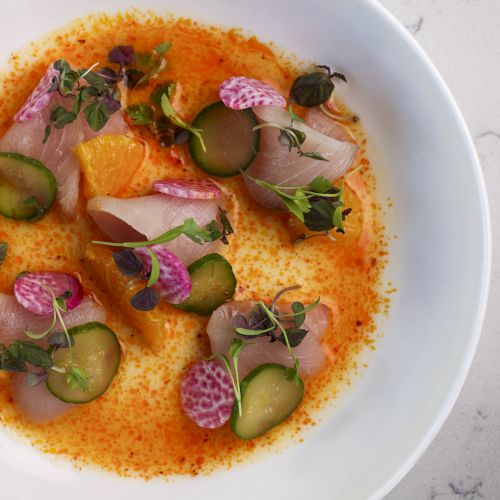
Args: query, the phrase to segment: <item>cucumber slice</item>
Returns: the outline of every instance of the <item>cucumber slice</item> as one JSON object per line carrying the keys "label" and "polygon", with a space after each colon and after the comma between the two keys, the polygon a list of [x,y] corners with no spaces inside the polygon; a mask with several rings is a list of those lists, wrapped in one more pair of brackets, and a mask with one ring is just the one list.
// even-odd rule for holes
{"label": "cucumber slice", "polygon": [[284,365],[270,363],[258,366],[243,379],[241,383],[242,407],[242,414],[240,418],[237,402],[234,403],[231,418],[231,428],[240,438],[248,440],[262,435],[289,417],[301,402],[304,391],[304,385],[302,379],[288,381],[287,373],[290,369]]}
{"label": "cucumber slice", "polygon": [[206,151],[203,151],[201,143],[196,136],[190,134],[188,143],[190,155],[198,167],[211,175],[222,177],[233,176],[248,168],[254,159],[259,149],[260,131],[252,131],[258,123],[256,116],[251,109],[237,111],[226,107],[222,102],[218,101],[204,108],[196,117],[191,126],[201,129]]}
{"label": "cucumber slice", "polygon": [[219,254],[215,253],[204,256],[193,263],[187,268],[192,281],[192,290],[188,299],[177,306],[182,309],[202,315],[209,315],[218,307],[225,302],[233,297],[236,286],[236,279],[233,272],[232,267],[228,261]]}
{"label": "cucumber slice", "polygon": [[48,211],[54,200],[57,192],[57,184],[54,175],[38,160],[14,153],[0,152],[0,214],[11,219],[35,220]]}
{"label": "cucumber slice", "polygon": [[[73,348],[58,349],[53,356],[54,366],[65,368],[66,373],[60,373],[49,369],[46,384],[50,392],[59,399],[65,402],[81,404],[91,402],[104,394],[110,385],[119,367],[121,356],[121,348],[117,337],[114,332],[105,325],[98,322],[91,322],[69,329],[68,333],[73,336],[74,342]],[[69,384],[67,380],[72,368],[80,370],[90,378],[88,390],[82,390]]]}

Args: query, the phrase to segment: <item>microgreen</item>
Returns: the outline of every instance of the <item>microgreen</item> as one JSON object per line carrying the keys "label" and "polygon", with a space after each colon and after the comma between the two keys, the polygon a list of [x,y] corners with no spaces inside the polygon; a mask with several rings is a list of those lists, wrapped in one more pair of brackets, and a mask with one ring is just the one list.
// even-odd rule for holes
{"label": "microgreen", "polygon": [[8,244],[5,242],[0,242],[0,266],[6,258],[8,250]]}
{"label": "microgreen", "polygon": [[203,228],[192,218],[187,219],[185,219],[184,223],[167,231],[155,239],[144,241],[119,243],[100,241],[94,241],[91,243],[102,245],[129,248],[138,248],[151,246],[168,242],[173,240],[182,235],[186,236],[197,243],[202,244],[214,241],[220,237],[220,235],[214,239],[213,226],[213,221]]}
{"label": "microgreen", "polygon": [[151,79],[156,78],[167,66],[167,62],[163,57],[172,46],[172,42],[163,42],[156,46],[153,53],[145,54],[137,54],[137,59],[140,66],[147,68],[143,76],[138,80],[136,85],[140,85]]}
{"label": "microgreen", "polygon": [[165,116],[173,123],[179,127],[187,130],[198,138],[203,151],[206,152],[206,147],[204,143],[201,129],[195,128],[190,125],[183,120],[177,113],[173,107],[171,103],[169,98],[172,94],[175,88],[175,84],[171,84],[174,86],[169,93],[164,93],[161,98],[161,108]]}
{"label": "microgreen", "polygon": [[147,283],[147,287],[151,287],[158,281],[160,274],[160,266],[158,258],[154,251],[150,248],[148,248],[149,253],[151,258],[151,269],[149,274],[149,278]]}
{"label": "microgreen", "polygon": [[12,356],[18,359],[37,367],[45,368],[49,368],[53,365],[52,358],[48,352],[38,345],[28,341],[16,340],[9,347],[9,351]]}
{"label": "microgreen", "polygon": [[153,309],[158,305],[159,301],[159,296],[157,292],[154,288],[146,287],[141,290],[132,296],[130,300],[131,305],[136,309],[140,311],[149,311]]}
{"label": "microgreen", "polygon": [[148,104],[140,103],[142,104],[137,104],[127,107],[126,111],[131,120],[133,125],[139,126],[142,125],[146,125],[154,123],[153,120],[153,110]]}
{"label": "microgreen", "polygon": [[223,244],[229,244],[228,238],[227,237],[232,234],[234,234],[234,230],[227,216],[227,212],[221,208],[219,206],[219,216],[223,229],[220,239],[221,240]]}
{"label": "microgreen", "polygon": [[[61,312],[67,312],[67,307],[64,299],[71,297],[71,292],[69,291],[64,292],[60,297],[56,297],[52,289],[49,288],[52,297],[53,309],[53,318],[51,323],[48,329],[42,332],[37,333],[32,331],[28,328],[26,328],[24,333],[30,338],[36,340],[42,339],[52,332],[55,326],[58,319],[68,339],[70,338],[68,333],[62,317]],[[67,341],[70,343],[70,340]]]}
{"label": "microgreen", "polygon": [[25,362],[13,356],[12,354],[6,346],[0,343],[0,370],[4,371],[15,372],[23,372],[27,371],[27,367]]}
{"label": "microgreen", "polygon": [[143,268],[143,264],[139,258],[136,254],[132,249],[125,249],[120,251],[114,252],[112,256],[115,263],[119,269],[121,273],[128,277],[133,277],[137,275],[142,272]]}
{"label": "microgreen", "polygon": [[46,381],[48,374],[46,370],[41,370],[43,371],[29,373],[26,378],[26,384],[30,387],[35,387],[41,384]]}
{"label": "microgreen", "polygon": [[309,331],[302,327],[305,321],[307,313],[319,305],[320,301],[319,297],[314,303],[306,307],[300,302],[294,302],[291,307],[292,313],[288,314],[280,313],[277,307],[277,303],[279,299],[283,294],[300,287],[292,286],[284,289],[277,293],[270,306],[262,301],[257,302],[247,316],[239,314],[234,317],[232,325],[238,336],[246,338],[269,336],[271,342],[279,341],[286,345],[293,361],[295,374],[292,378],[298,377],[299,362],[295,356],[292,348],[297,347],[303,340]]}
{"label": "microgreen", "polygon": [[88,373],[83,369],[76,366],[72,366],[69,371],[66,378],[66,382],[72,389],[76,389],[85,392],[89,392],[92,387],[92,379]]}
{"label": "microgreen", "polygon": [[[223,354],[215,354],[208,359],[220,359],[223,363],[229,375],[233,388],[238,408],[239,416],[242,417],[242,406],[241,402],[242,398],[240,381],[239,376],[238,363],[241,353],[246,346],[246,344],[240,338],[234,338],[231,342],[227,355]],[[231,369],[230,358],[233,363],[233,368]],[[233,374],[233,370],[234,369],[234,376]]]}

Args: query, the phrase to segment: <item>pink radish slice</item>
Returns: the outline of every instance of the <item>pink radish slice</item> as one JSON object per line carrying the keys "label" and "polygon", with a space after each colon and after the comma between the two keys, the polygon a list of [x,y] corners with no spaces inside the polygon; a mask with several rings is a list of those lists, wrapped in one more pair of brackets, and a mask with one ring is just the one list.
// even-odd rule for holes
{"label": "pink radish slice", "polygon": [[265,83],[255,79],[239,76],[241,77],[232,77],[224,81],[219,88],[219,96],[224,105],[235,110],[240,110],[257,106],[271,106],[286,107],[286,100],[272,87]]}
{"label": "pink radish slice", "polygon": [[223,426],[229,419],[231,414],[234,400],[234,391],[227,371],[215,360],[201,361],[196,364],[187,372],[182,381],[180,390],[182,406],[188,418],[201,428],[212,429]]}
{"label": "pink radish slice", "polygon": [[202,200],[217,199],[222,195],[221,190],[215,183],[208,179],[176,180],[178,179],[167,179],[153,182],[153,189],[158,192],[180,198],[193,199],[204,199]]}
{"label": "pink radish slice", "polygon": [[[189,297],[192,288],[192,284],[190,276],[186,267],[178,257],[161,245],[154,245],[150,247],[158,258],[160,269],[159,279],[154,286],[158,291],[161,298],[171,304],[179,304],[185,301]],[[147,248],[138,248],[134,250],[145,264],[147,269],[151,269],[151,257]]]}
{"label": "pink radish slice", "polygon": [[19,122],[25,122],[31,120],[35,113],[42,111],[48,104],[52,94],[48,92],[52,84],[53,77],[59,77],[59,72],[51,64],[45,74],[24,104],[14,117],[14,121]]}
{"label": "pink radish slice", "polygon": [[53,299],[51,290],[57,299],[66,292],[71,292],[71,296],[65,299],[66,307],[70,310],[75,308],[82,302],[83,296],[83,289],[79,281],[72,276],[64,273],[56,272],[34,272],[24,274],[19,277],[14,284],[14,294],[17,300],[20,304],[31,312],[40,315],[51,315],[53,312]]}

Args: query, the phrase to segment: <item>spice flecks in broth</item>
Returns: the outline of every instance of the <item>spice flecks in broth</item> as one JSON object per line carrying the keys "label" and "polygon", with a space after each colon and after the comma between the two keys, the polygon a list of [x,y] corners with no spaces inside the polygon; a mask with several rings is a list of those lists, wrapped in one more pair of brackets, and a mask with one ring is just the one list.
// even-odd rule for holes
{"label": "spice flecks in broth", "polygon": [[[386,300],[379,291],[381,271],[387,258],[383,228],[377,225],[366,256],[356,247],[363,216],[358,198],[347,189],[346,202],[354,211],[346,222],[346,234],[338,236],[336,244],[325,238],[315,238],[298,245],[292,245],[289,216],[272,215],[251,200],[241,178],[222,179],[221,184],[235,193],[240,204],[241,219],[237,231],[223,254],[233,266],[238,283],[235,300],[270,300],[279,288],[295,283],[303,285],[296,299],[312,302],[318,295],[333,311],[332,322],[323,342],[330,363],[320,375],[306,381],[306,395],[302,404],[289,420],[263,437],[249,442],[240,440],[226,427],[212,431],[200,429],[188,420],[180,407],[179,382],[192,362],[210,353],[205,331],[207,320],[162,303],[156,313],[161,323],[164,337],[161,349],[153,353],[145,348],[118,306],[111,301],[97,276],[84,263],[85,244],[103,237],[85,210],[85,202],[81,194],[76,219],[68,222],[55,206],[41,222],[30,224],[4,219],[0,219],[0,240],[9,243],[9,253],[0,270],[0,291],[10,293],[17,273],[26,270],[55,270],[81,274],[86,291],[93,292],[108,310],[107,322],[119,336],[126,348],[126,355],[112,388],[101,399],[81,407],[56,421],[37,426],[26,422],[13,407],[7,376],[0,378],[0,422],[29,439],[39,450],[74,459],[78,465],[94,464],[119,474],[144,477],[207,473],[245,461],[261,450],[274,449],[286,439],[302,440],[305,430],[314,425],[318,409],[331,400],[357,370],[356,357],[363,349],[372,347],[375,339],[374,315],[385,307]],[[101,15],[82,20],[11,57],[12,70],[0,79],[0,134],[4,133],[11,124],[11,120],[49,64],[60,57],[79,67],[87,67],[97,62],[105,64],[107,53],[116,45],[131,44],[139,51],[146,51],[167,39],[174,43],[168,54],[168,67],[158,80],[147,87],[130,93],[131,103],[145,101],[156,83],[169,80],[178,82],[181,93],[180,105],[183,118],[191,120],[200,109],[218,99],[219,84],[230,76],[245,75],[270,83],[286,95],[297,73],[291,61],[277,55],[266,45],[237,31],[202,26],[190,20],[172,20],[134,11],[110,17]],[[203,173],[192,164],[184,145],[165,150],[150,140],[148,161],[122,195],[127,197],[149,194],[153,180],[169,177],[202,177]],[[363,179],[367,183],[375,210],[380,212],[375,196],[375,183],[368,158],[364,157]],[[358,139],[364,140],[360,123],[350,127]]]}

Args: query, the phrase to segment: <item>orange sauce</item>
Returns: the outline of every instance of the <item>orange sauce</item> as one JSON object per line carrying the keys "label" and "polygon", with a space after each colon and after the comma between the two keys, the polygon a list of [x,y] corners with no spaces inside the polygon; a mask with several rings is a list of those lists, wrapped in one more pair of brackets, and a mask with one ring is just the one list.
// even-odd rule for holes
{"label": "orange sauce", "polygon": [[[72,459],[79,466],[92,464],[121,475],[148,477],[206,473],[251,459],[258,450],[277,449],[282,442],[301,441],[308,427],[315,425],[318,409],[334,399],[339,390],[357,371],[356,357],[362,350],[373,346],[375,335],[374,315],[387,305],[379,290],[380,278],[386,259],[384,228],[375,224],[372,241],[363,256],[357,246],[362,217],[359,201],[351,192],[347,193],[348,206],[352,206],[353,212],[346,221],[347,234],[338,236],[336,244],[325,238],[315,238],[299,245],[292,245],[288,216],[271,214],[251,201],[240,177],[220,181],[238,197],[242,219],[224,255],[232,264],[238,280],[236,300],[253,299],[269,300],[281,287],[299,283],[303,288],[291,298],[312,301],[319,295],[334,312],[334,317],[323,342],[330,362],[320,375],[306,381],[306,394],[302,405],[287,422],[260,438],[250,442],[238,440],[227,427],[211,431],[198,428],[185,417],[180,406],[179,385],[183,373],[192,362],[209,353],[205,329],[207,320],[162,303],[157,313],[163,324],[163,346],[156,352],[149,351],[129,324],[121,309],[110,301],[98,278],[85,265],[83,258],[87,242],[103,237],[85,211],[85,201],[80,194],[79,215],[74,221],[65,220],[56,205],[40,222],[28,223],[0,219],[0,240],[9,243],[9,253],[0,270],[0,292],[11,293],[16,274],[24,270],[59,270],[81,274],[86,290],[94,293],[107,309],[109,326],[118,334],[126,349],[126,356],[111,389],[99,400],[80,407],[56,421],[34,426],[22,418],[12,403],[8,381],[0,378],[0,424],[7,429],[12,429],[42,451]],[[218,99],[218,86],[225,78],[236,75],[246,75],[269,82],[286,93],[298,72],[291,62],[254,38],[247,38],[235,30],[225,31],[186,20],[176,20],[131,12],[111,17],[101,15],[78,21],[10,59],[11,71],[0,78],[0,134],[12,124],[12,117],[52,61],[63,57],[78,67],[87,67],[98,61],[105,65],[107,52],[118,44],[132,44],[139,53],[149,51],[161,41],[173,41],[168,57],[168,68],[156,83],[166,80],[177,81],[182,91],[180,108],[188,121],[204,106]],[[146,166],[138,173],[124,196],[148,195],[153,180],[168,177],[200,177],[204,174],[191,163],[184,145],[165,150],[150,141],[150,156]],[[381,212],[375,197],[375,180],[363,147],[360,161],[366,165],[363,174],[376,212]],[[131,102],[147,100],[151,87],[129,94]],[[357,124],[351,128],[362,144],[366,144],[361,126]]]}

